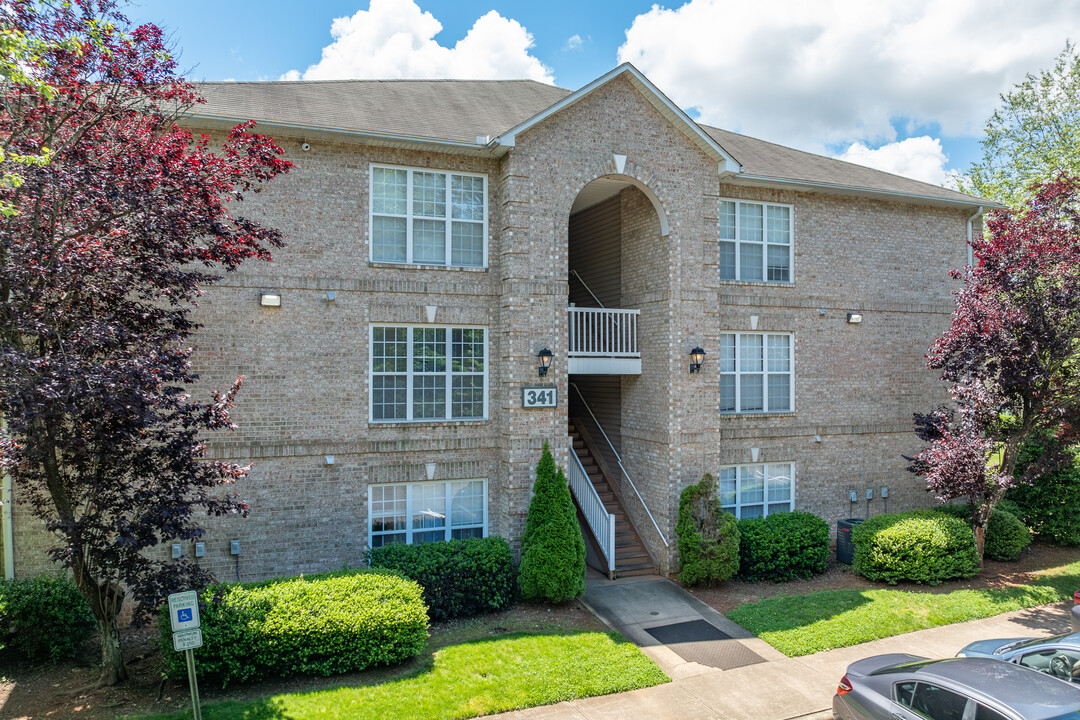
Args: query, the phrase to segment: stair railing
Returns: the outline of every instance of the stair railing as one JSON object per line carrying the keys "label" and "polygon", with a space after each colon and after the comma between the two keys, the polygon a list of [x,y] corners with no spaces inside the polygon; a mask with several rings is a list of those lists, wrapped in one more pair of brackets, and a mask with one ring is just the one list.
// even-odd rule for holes
{"label": "stair railing", "polygon": [[612,576],[615,566],[615,516],[608,512],[588,476],[573,445],[573,438],[569,437],[569,449],[568,478],[571,491],[605,557],[609,575]]}
{"label": "stair railing", "polygon": [[614,447],[602,426],[598,421],[576,384],[577,383],[569,383],[573,388],[598,429],[599,429],[607,444],[617,461],[619,466],[638,499],[641,503],[658,534],[666,547],[670,544],[660,528],[647,504],[642,497],[621,459],[620,455]]}

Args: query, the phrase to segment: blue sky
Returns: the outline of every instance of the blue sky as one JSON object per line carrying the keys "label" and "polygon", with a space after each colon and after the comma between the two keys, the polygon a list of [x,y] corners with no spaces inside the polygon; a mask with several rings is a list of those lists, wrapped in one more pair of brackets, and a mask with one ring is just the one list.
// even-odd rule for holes
{"label": "blue sky", "polygon": [[948,171],[962,171],[980,155],[978,137],[1001,92],[1052,62],[1069,38],[1080,39],[1080,0],[873,0],[778,0],[749,4],[741,0],[689,0],[666,7],[644,2],[597,0],[522,2],[458,0],[335,0],[303,3],[269,0],[259,2],[142,0],[126,10],[134,21],[152,21],[171,32],[187,77],[198,80],[256,80],[410,77],[527,77],[574,90],[625,60],[633,63],[699,121],[805,150],[831,155],[938,184],[949,182]]}

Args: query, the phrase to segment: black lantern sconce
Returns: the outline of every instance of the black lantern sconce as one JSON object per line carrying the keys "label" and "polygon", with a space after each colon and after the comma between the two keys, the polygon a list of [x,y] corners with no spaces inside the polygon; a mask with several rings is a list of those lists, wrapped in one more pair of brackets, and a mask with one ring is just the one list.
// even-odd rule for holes
{"label": "black lantern sconce", "polygon": [[704,363],[706,354],[705,350],[700,347],[695,347],[690,353],[690,359],[689,370],[690,374],[698,373]]}
{"label": "black lantern sconce", "polygon": [[539,361],[538,370],[538,377],[545,377],[549,368],[553,357],[553,353],[549,349],[545,348],[538,353],[537,357]]}

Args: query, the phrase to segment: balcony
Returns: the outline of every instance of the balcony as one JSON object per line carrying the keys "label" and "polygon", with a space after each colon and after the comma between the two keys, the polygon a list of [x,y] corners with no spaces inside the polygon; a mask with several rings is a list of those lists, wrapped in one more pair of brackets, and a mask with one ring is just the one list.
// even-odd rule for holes
{"label": "balcony", "polygon": [[568,308],[569,347],[568,356],[568,373],[573,374],[641,374],[641,358],[637,337],[637,325],[639,310],[573,307]]}

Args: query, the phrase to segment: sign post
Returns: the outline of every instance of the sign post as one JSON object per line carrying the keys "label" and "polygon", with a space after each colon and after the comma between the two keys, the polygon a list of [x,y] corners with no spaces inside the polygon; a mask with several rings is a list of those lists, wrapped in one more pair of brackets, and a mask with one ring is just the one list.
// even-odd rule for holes
{"label": "sign post", "polygon": [[196,591],[187,591],[169,595],[168,599],[169,613],[173,635],[174,651],[184,651],[192,699],[194,720],[202,720],[201,710],[193,650],[203,645],[198,606],[198,597]]}

